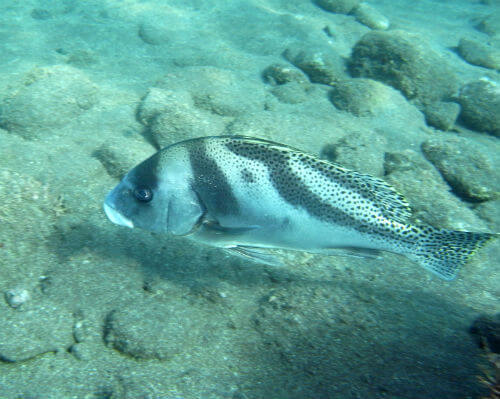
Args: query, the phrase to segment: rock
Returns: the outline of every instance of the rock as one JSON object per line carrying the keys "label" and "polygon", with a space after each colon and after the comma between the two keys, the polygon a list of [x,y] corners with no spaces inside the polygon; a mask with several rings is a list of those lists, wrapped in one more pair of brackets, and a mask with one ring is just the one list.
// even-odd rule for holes
{"label": "rock", "polygon": [[171,31],[167,29],[162,29],[161,25],[152,24],[148,22],[144,22],[140,24],[138,31],[138,35],[145,43],[153,45],[166,44],[170,39]]}
{"label": "rock", "polygon": [[32,10],[31,14],[30,14],[33,19],[38,20],[46,20],[52,18],[52,15],[48,10],[39,8],[36,8]]}
{"label": "rock", "polygon": [[325,10],[330,12],[346,14],[350,13],[358,4],[360,0],[314,0],[314,3]]}
{"label": "rock", "polygon": [[87,323],[83,318],[77,317],[73,325],[73,337],[75,342],[77,343],[81,343],[87,340],[87,339],[89,335],[89,330],[87,324]]}
{"label": "rock", "polygon": [[186,91],[175,91],[151,88],[142,100],[138,109],[138,118],[141,123],[149,128],[149,137],[153,143],[159,148],[179,141],[200,136],[217,135],[221,135],[225,128],[225,121],[219,116],[202,109],[197,108],[190,94]]}
{"label": "rock", "polygon": [[[0,237],[5,246],[17,244],[18,249],[23,246],[18,242],[21,235],[23,236],[23,242],[28,242],[32,240],[40,241],[47,238],[52,232],[52,225],[55,223],[57,214],[58,200],[54,193],[50,190],[50,187],[31,177],[6,168],[0,168],[0,211],[2,227],[0,231]],[[26,226],[30,226],[30,231],[26,231]],[[21,219],[25,223],[19,223]]]}
{"label": "rock", "polygon": [[68,348],[68,350],[75,358],[79,360],[88,361],[92,359],[93,355],[95,355],[91,349],[89,344],[75,343]]}
{"label": "rock", "polygon": [[476,25],[476,29],[489,35],[493,37],[500,37],[500,12],[495,12],[485,17]]}
{"label": "rock", "polygon": [[71,325],[71,320],[65,316],[63,312],[55,306],[44,304],[34,304],[33,301],[32,307],[18,311],[6,308],[1,309],[0,314],[0,360],[6,362],[18,362],[27,360],[43,354],[52,352],[63,351],[70,346],[72,342]]}
{"label": "rock", "polygon": [[149,45],[160,45],[178,41],[183,37],[189,37],[190,33],[188,29],[187,18],[179,13],[168,13],[158,10],[158,12],[147,12],[142,16],[142,20],[139,25],[138,32],[139,38]]}
{"label": "rock", "polygon": [[[363,280],[363,265],[352,265],[350,282],[342,283],[343,273],[336,270],[341,262],[331,261],[330,266],[336,267],[334,276],[327,286],[323,283],[311,282],[305,287],[292,283],[280,286],[258,301],[259,307],[254,316],[254,328],[262,335],[265,346],[265,353],[263,358],[285,363],[294,374],[285,384],[273,384],[271,397],[328,398],[342,398],[352,396],[353,379],[363,392],[357,397],[366,399],[386,394],[372,395],[374,386],[381,391],[397,392],[394,396],[403,397],[408,381],[396,379],[387,384],[387,379],[401,371],[403,364],[392,361],[396,350],[409,358],[423,360],[427,366],[416,370],[418,377],[411,378],[432,385],[436,378],[435,367],[453,371],[440,380],[438,397],[443,397],[451,388],[457,396],[470,386],[469,373],[474,373],[474,346],[464,329],[463,319],[448,308],[443,306],[439,296],[426,293],[418,296],[419,307],[425,305],[426,311],[409,314],[400,310],[411,307],[416,297],[405,295],[404,290],[412,290],[412,285],[405,280],[415,281],[416,275],[413,271],[422,272],[417,264],[400,262],[393,264],[389,257],[380,263],[380,269],[376,270],[377,262],[369,262],[371,280]],[[425,335],[414,333],[421,326],[429,326],[442,319],[447,331],[445,337],[442,329],[425,328]],[[375,344],[377,348],[377,361],[368,368],[363,354],[371,351]],[[337,380],[344,375],[350,376],[348,381],[323,388],[322,384],[330,378]],[[453,370],[457,362],[470,366],[467,371],[459,370],[460,378],[455,379],[457,371]],[[450,339],[457,334],[455,352],[449,353]],[[331,342],[340,342],[350,350],[349,355]],[[332,368],[342,363],[340,374],[332,375]],[[321,391],[306,391],[307,386],[316,386],[321,385]],[[306,374],[311,384],[304,384],[302,379]],[[290,395],[290,386],[301,394]],[[419,284],[433,285],[424,278]],[[385,285],[379,280],[390,280]],[[269,379],[274,371],[269,368]],[[427,388],[417,388],[422,392]]]}
{"label": "rock", "polygon": [[348,60],[351,55],[352,49],[362,36],[371,31],[372,30],[365,25],[360,23],[353,18],[348,17],[344,18],[340,16],[336,18],[342,18],[342,22],[330,21],[332,22],[326,24],[322,31],[327,35],[328,41],[333,45],[337,53],[342,56],[344,60]]}
{"label": "rock", "polygon": [[102,145],[92,153],[92,156],[99,160],[106,170],[108,175],[116,179],[121,179],[130,169],[130,162],[123,155],[123,153],[118,151],[114,148],[109,145],[109,143],[105,143]]}
{"label": "rock", "polygon": [[296,104],[304,102],[307,100],[307,86],[296,82],[289,83],[274,87],[271,92],[280,102],[288,104]]}
{"label": "rock", "polygon": [[483,347],[486,345],[489,351],[493,353],[500,354],[500,313],[495,315],[487,316],[481,316],[476,319],[472,324],[470,328],[470,333],[474,336],[479,347]]}
{"label": "rock", "polygon": [[357,21],[367,26],[372,29],[379,30],[387,30],[390,24],[388,19],[378,11],[378,10],[366,3],[361,3],[353,9],[352,13],[356,18]]}
{"label": "rock", "polygon": [[4,98],[1,107],[0,124],[6,129],[22,135],[27,138],[32,138],[37,136],[39,132],[46,131],[64,126],[72,121],[95,104],[97,100],[97,87],[80,71],[67,65],[57,65],[49,67],[34,69],[24,77],[24,80],[11,89],[11,93]]}
{"label": "rock", "polygon": [[181,70],[167,74],[154,85],[158,88],[175,92],[188,91],[196,107],[221,116],[235,116],[264,109],[265,99],[265,92],[261,83],[245,76],[240,72],[205,66],[196,66],[192,67],[186,67]]}
{"label": "rock", "polygon": [[[444,137],[425,141],[422,145],[422,150],[429,161],[432,162],[457,195],[469,201],[477,202],[498,199],[500,194],[500,176],[498,172],[500,165],[495,160],[493,155],[495,152],[493,148],[465,138],[453,137]],[[496,153],[500,152],[500,148],[498,148]]]}
{"label": "rock", "polygon": [[364,134],[360,133],[352,133],[343,137],[335,143],[326,145],[321,152],[321,156],[331,161],[339,164],[347,168],[375,176],[382,176],[384,172],[384,157],[386,142],[384,137],[373,132],[365,132]]}
{"label": "rock", "polygon": [[415,164],[422,164],[424,168],[429,169],[429,165],[422,162],[422,160],[418,159],[418,155],[414,152],[409,150],[402,152],[389,152],[385,153],[384,158],[384,174],[389,175],[394,172],[406,172],[410,171],[415,168]]}
{"label": "rock", "polygon": [[116,179],[120,179],[133,167],[143,160],[151,156],[156,151],[152,144],[146,142],[142,136],[138,135],[130,137],[118,137],[105,140],[96,150],[92,152],[92,157],[96,158],[102,165],[105,169],[108,175]]}
{"label": "rock", "polygon": [[438,101],[428,104],[426,104],[422,110],[425,116],[427,124],[438,129],[443,131],[447,131],[453,128],[460,112],[460,105],[453,102],[448,102]]}
{"label": "rock", "polygon": [[487,132],[500,137],[500,87],[498,82],[483,78],[484,79],[467,84],[463,86],[458,97],[458,101],[462,107],[460,117],[464,124],[470,128],[482,132]]}
{"label": "rock", "polygon": [[17,308],[21,306],[25,303],[30,300],[30,295],[29,291],[23,288],[19,287],[18,288],[10,289],[5,292],[5,299],[9,306],[13,308]]}
{"label": "rock", "polygon": [[292,82],[300,83],[304,83],[308,82],[308,79],[304,73],[299,69],[294,68],[284,64],[273,64],[268,67],[263,71],[262,76],[265,82],[270,84],[274,86],[277,85],[281,85]]}
{"label": "rock", "polygon": [[496,231],[500,223],[500,200],[495,200],[493,201],[489,201],[483,202],[477,205],[474,209],[477,215],[487,223],[491,231]]}
{"label": "rock", "polygon": [[137,111],[137,118],[142,125],[149,127],[157,116],[166,111],[170,104],[170,102],[186,104],[187,107],[193,107],[194,105],[189,93],[185,91],[170,91],[152,87],[147,92],[142,98]]}
{"label": "rock", "polygon": [[357,116],[371,116],[383,113],[388,113],[395,112],[407,105],[406,99],[396,90],[379,82],[370,79],[356,78],[354,79],[347,79],[334,84],[329,96],[330,99],[336,108],[349,112]]}
{"label": "rock", "polygon": [[[224,8],[219,10],[216,16],[213,14],[207,15],[211,22],[201,28],[204,33],[199,40],[200,51],[204,52],[206,47],[205,42],[210,40],[212,35],[217,37],[218,45],[213,49],[219,59],[225,53],[244,53],[244,58],[240,58],[236,69],[244,69],[244,64],[249,62],[255,65],[256,61],[254,55],[267,57],[267,59],[275,59],[276,55],[282,53],[290,41],[302,43],[307,42],[315,42],[321,39],[320,30],[312,29],[308,19],[297,13],[303,6],[308,7],[304,2],[291,12],[278,10],[277,8],[266,6],[256,2],[242,1],[228,1],[224,3]],[[191,27],[195,18],[191,16]],[[186,47],[191,47],[193,43],[187,43]],[[200,22],[206,20],[202,18]]]}
{"label": "rock", "polygon": [[[414,145],[415,138],[421,135],[421,131],[427,129],[422,112],[418,110],[416,106],[407,101],[401,93],[391,87],[370,79],[357,78],[345,80],[334,85],[328,96],[336,108],[350,112],[358,118],[351,117],[354,123],[352,127],[345,126],[344,129],[348,131],[359,131],[362,123],[366,130],[385,136],[390,147],[406,148]],[[337,116],[336,125],[341,123]],[[344,119],[350,119],[343,115]]]}
{"label": "rock", "polygon": [[399,30],[387,31],[389,32],[375,31],[369,32],[360,39],[353,48],[349,69],[353,77],[368,77],[385,83],[399,90],[409,99],[415,100],[417,104],[424,104],[448,98],[455,93],[458,87],[457,79],[453,70],[444,57],[433,50],[420,35]]}
{"label": "rock", "polygon": [[[39,286],[35,287],[39,282],[36,278],[44,273],[51,262],[57,262],[57,257],[46,243],[53,242],[57,220],[65,211],[65,203],[53,187],[43,183],[24,173],[10,169],[0,167],[0,262],[1,266],[0,279],[3,300],[0,301],[0,329],[2,322],[2,315],[6,316],[12,312],[24,312],[32,308],[37,302],[33,299],[29,299],[28,294],[33,298],[38,290]],[[45,174],[50,175],[48,171],[42,168],[47,165],[43,148],[9,133],[6,138],[0,138],[0,153],[5,164],[24,163],[21,152],[28,153],[33,162],[26,162],[26,169],[36,169]],[[18,146],[19,154],[13,149],[12,144]],[[35,158],[39,156],[42,160],[39,165]],[[32,151],[39,151],[34,158]],[[17,306],[15,310],[6,305]],[[18,164],[17,169],[24,168]],[[11,157],[18,160],[12,162]]]}
{"label": "rock", "polygon": [[429,224],[439,228],[455,229],[472,231],[487,230],[486,225],[467,207],[455,196],[451,193],[448,185],[442,178],[437,170],[419,154],[411,150],[407,150],[400,152],[386,152],[384,167],[386,175],[383,179],[395,187],[408,200],[413,212],[412,222],[416,224]]}
{"label": "rock", "polygon": [[489,45],[465,38],[459,40],[458,51],[462,58],[471,64],[493,69],[500,69],[500,50],[497,49]]}
{"label": "rock", "polygon": [[[329,141],[335,141],[345,135],[345,131],[340,127],[335,125],[335,117],[321,118],[307,113],[293,112],[276,112],[262,111],[262,112],[245,115],[238,118],[227,126],[226,134],[235,135],[241,135],[261,138],[293,146],[302,150],[318,154],[323,144]],[[293,107],[293,105],[287,105],[287,107]]]}
{"label": "rock", "polygon": [[306,49],[294,47],[289,47],[284,53],[284,57],[308,76],[311,82],[330,85],[347,77],[345,70],[344,60],[331,48],[308,48]]}
{"label": "rock", "polygon": [[99,59],[97,54],[91,50],[79,49],[73,51],[68,54],[66,62],[71,65],[81,68],[86,68],[91,66],[99,62]]}
{"label": "rock", "polygon": [[188,351],[199,342],[202,323],[207,324],[205,320],[200,320],[200,315],[189,306],[175,302],[169,303],[157,302],[147,298],[142,301],[131,303],[127,306],[113,311],[107,316],[104,339],[107,344],[122,353],[137,359],[151,359],[166,360],[179,353]]}

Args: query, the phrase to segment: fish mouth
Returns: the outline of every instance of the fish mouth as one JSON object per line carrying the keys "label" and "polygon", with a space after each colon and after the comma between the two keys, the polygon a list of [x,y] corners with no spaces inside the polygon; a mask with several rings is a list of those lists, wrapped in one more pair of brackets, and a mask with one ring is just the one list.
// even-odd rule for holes
{"label": "fish mouth", "polygon": [[103,206],[106,215],[111,222],[115,224],[131,228],[135,227],[132,221],[128,219],[124,216],[118,211],[110,205],[105,202]]}

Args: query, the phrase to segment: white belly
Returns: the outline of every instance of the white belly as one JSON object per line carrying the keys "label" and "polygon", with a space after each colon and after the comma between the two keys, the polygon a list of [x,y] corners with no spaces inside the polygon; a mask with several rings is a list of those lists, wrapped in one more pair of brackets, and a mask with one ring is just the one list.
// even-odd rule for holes
{"label": "white belly", "polygon": [[279,248],[324,253],[330,248],[349,247],[358,247],[380,249],[364,235],[355,230],[339,225],[322,221],[308,214],[305,210],[293,207],[282,200],[277,207],[277,202],[262,199],[258,201],[248,201],[241,209],[241,215],[223,215],[210,217],[218,221],[221,228],[213,230],[209,225],[201,227],[191,238],[219,247],[232,247],[236,245],[269,248]]}

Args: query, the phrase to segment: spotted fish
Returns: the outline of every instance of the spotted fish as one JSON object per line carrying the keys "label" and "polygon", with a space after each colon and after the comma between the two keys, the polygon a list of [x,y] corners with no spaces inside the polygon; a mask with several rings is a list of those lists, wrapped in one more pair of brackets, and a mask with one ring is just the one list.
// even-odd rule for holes
{"label": "spotted fish", "polygon": [[104,209],[109,219],[116,224],[184,236],[266,263],[275,263],[275,258],[265,249],[274,248],[297,250],[330,255],[347,254],[362,256],[376,256],[382,250],[404,255],[446,280],[454,279],[459,268],[494,234],[446,230],[427,226],[416,226],[408,223],[411,212],[405,199],[383,180],[344,168],[285,145],[254,138],[234,136],[219,136],[198,138],[177,143],[163,149],[131,170],[105,199]]}

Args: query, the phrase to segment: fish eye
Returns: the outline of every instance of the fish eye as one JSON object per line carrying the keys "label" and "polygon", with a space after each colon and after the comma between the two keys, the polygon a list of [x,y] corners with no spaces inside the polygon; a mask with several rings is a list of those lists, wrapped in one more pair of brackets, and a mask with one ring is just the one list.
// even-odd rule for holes
{"label": "fish eye", "polygon": [[139,187],[134,189],[133,193],[136,199],[142,202],[147,202],[151,201],[153,197],[153,193],[151,189],[144,187]]}

